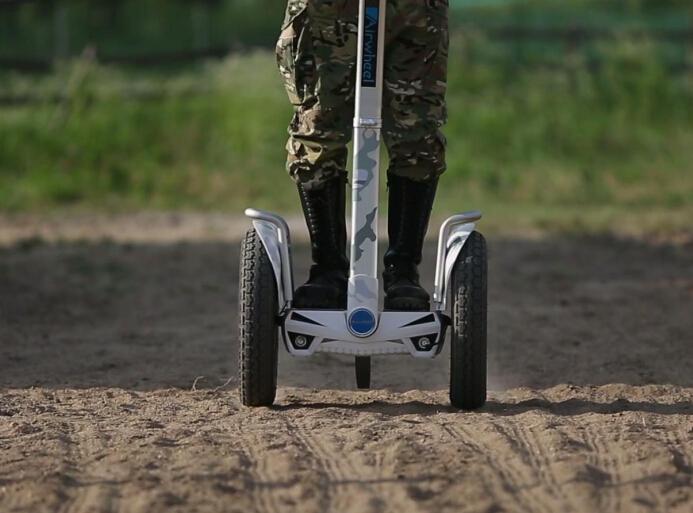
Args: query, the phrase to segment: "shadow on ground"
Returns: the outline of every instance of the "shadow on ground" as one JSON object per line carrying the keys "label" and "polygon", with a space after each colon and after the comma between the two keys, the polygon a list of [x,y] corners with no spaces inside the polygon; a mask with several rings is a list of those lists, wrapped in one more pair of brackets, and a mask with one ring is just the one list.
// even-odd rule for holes
{"label": "shadow on ground", "polygon": [[[47,244],[35,241],[0,249],[0,386],[11,388],[120,387],[133,389],[190,388],[197,377],[197,389],[235,384],[236,316],[238,245],[229,243],[131,244],[104,242]],[[585,384],[627,383],[637,385],[661,382],[693,387],[692,358],[693,318],[690,314],[693,301],[693,247],[665,246],[612,238],[550,237],[539,240],[490,239],[489,375],[491,388],[547,387],[562,383]],[[415,361],[407,357],[375,359],[374,386],[404,390],[413,388],[438,389],[447,387],[445,352],[436,362]],[[281,385],[341,388],[353,387],[352,361],[347,358],[325,355],[303,362],[282,356]],[[488,410],[509,415],[527,408],[546,408],[564,415],[590,407],[582,403],[507,405],[489,403]],[[307,271],[309,251],[305,245],[295,248],[299,280]],[[426,282],[432,282],[433,267],[423,269]],[[426,261],[433,261],[434,244],[428,244]],[[630,405],[637,410],[648,405]]]}
{"label": "shadow on ground", "polygon": [[[626,412],[636,412],[660,415],[693,415],[693,404],[689,401],[682,401],[671,403],[663,403],[647,401],[632,401],[621,399],[609,402],[592,401],[579,399],[571,399],[560,401],[535,398],[517,402],[506,402],[492,399],[487,402],[484,407],[475,411],[479,413],[488,413],[498,416],[513,416],[532,411],[543,411],[555,415],[568,417],[590,413],[609,415]],[[306,409],[323,410],[329,408],[335,408],[357,411],[361,413],[370,412],[389,417],[399,417],[407,415],[415,415],[424,416],[437,415],[443,412],[458,412],[453,406],[415,400],[395,403],[382,400],[374,400],[369,402],[324,402],[294,401],[288,404],[276,405],[271,408],[277,411],[288,411],[298,409]]]}

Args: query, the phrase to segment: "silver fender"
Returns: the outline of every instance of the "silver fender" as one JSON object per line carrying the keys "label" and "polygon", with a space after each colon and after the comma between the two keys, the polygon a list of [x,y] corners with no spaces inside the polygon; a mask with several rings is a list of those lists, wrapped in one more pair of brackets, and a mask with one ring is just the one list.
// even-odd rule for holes
{"label": "silver fender", "polygon": [[451,274],[457,259],[469,236],[474,231],[476,226],[475,222],[482,218],[482,214],[478,211],[471,211],[454,215],[445,220],[441,226],[439,234],[433,296],[434,310],[445,311],[447,304],[447,294]]}
{"label": "silver fender", "polygon": [[277,286],[279,311],[290,305],[293,299],[293,280],[291,254],[290,231],[288,225],[284,219],[278,215],[263,211],[249,208],[245,210],[245,215],[252,219],[253,226],[258,234],[267,254],[273,269]]}

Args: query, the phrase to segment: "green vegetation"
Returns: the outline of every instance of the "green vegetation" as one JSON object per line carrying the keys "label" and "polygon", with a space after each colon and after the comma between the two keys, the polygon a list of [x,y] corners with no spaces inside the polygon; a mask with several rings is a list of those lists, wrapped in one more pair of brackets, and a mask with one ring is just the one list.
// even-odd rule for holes
{"label": "green vegetation", "polygon": [[[40,104],[1,108],[0,124],[0,208],[13,210],[72,204],[170,208],[238,208],[238,203],[257,202],[289,209],[295,203],[283,171],[285,129],[290,113],[271,55],[258,53],[205,66],[184,75],[131,75],[78,60],[42,82],[20,76],[7,80],[9,90],[19,97],[26,89],[43,92],[47,100]],[[626,44],[610,50],[610,64],[597,74],[586,71],[577,63],[568,71],[510,71],[482,65],[463,65],[454,60],[449,79],[449,169],[444,193],[449,200],[521,202],[565,205],[610,203],[677,206],[693,199],[693,94],[688,77],[670,78],[647,54],[647,46]]]}
{"label": "green vegetation", "polygon": [[[693,208],[693,74],[671,74],[656,45],[649,40],[628,38],[599,42],[589,54],[562,53],[561,68],[519,67],[507,63],[507,51],[490,44],[484,36],[468,30],[452,42],[449,84],[449,167],[436,211],[478,207],[518,223],[517,212],[523,212],[528,225],[583,228],[585,207],[592,215],[589,226],[600,228],[623,219],[658,219],[657,226],[686,227]],[[32,211],[58,208],[141,209],[219,209],[237,211],[250,204],[282,211],[295,211],[298,207],[294,191],[283,170],[285,129],[291,114],[271,52],[258,51],[176,70],[136,70],[101,66],[88,57],[61,63],[51,75],[0,73],[0,211]],[[594,54],[601,65],[592,66]]]}
{"label": "green vegetation", "polygon": [[263,52],[201,67],[184,75],[134,75],[97,67],[86,61],[74,62],[42,84],[28,83],[25,76],[8,80],[16,97],[26,90],[42,91],[47,99],[45,103],[1,108],[0,119],[0,208],[13,210],[75,204],[130,208],[224,207],[237,208],[238,199],[280,198],[280,206],[288,206],[292,201],[281,201],[281,186],[288,185],[283,170],[285,129],[289,116],[289,108],[271,56]]}
{"label": "green vegetation", "polygon": [[693,199],[693,175],[691,165],[693,153],[693,94],[689,76],[672,77],[652,55],[648,43],[623,42],[602,47],[604,66],[596,72],[590,72],[580,57],[570,62],[564,71],[515,70],[481,64],[453,66],[449,84],[449,105],[451,116],[447,131],[450,141],[450,174],[455,177],[454,183],[467,190],[471,187],[481,196],[536,203],[580,204],[617,203],[637,205],[654,204],[680,205]]}

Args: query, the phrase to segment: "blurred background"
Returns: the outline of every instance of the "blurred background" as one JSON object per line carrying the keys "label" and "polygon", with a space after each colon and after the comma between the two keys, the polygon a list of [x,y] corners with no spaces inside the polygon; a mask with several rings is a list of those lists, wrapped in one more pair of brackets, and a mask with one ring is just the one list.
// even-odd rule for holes
{"label": "blurred background", "polygon": [[[0,5],[0,213],[170,210],[241,212],[246,205],[298,213],[297,196],[284,170],[284,146],[290,110],[275,64],[273,48],[283,16],[284,0],[1,0]],[[449,167],[436,209],[439,216],[452,210],[482,208],[496,225],[600,231],[622,226],[674,232],[689,226],[693,208],[693,4],[688,0],[451,0],[451,42],[449,72]]]}

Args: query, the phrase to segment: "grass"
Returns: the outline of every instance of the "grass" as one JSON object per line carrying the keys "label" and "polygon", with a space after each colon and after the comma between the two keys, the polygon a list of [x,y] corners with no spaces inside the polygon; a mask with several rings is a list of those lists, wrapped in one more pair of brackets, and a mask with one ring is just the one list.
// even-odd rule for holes
{"label": "grass", "polygon": [[[52,76],[2,75],[0,91],[7,99],[38,94],[42,102],[0,106],[0,212],[51,211],[55,209],[179,209],[240,211],[249,204],[285,212],[296,211],[298,205],[292,185],[283,171],[285,131],[291,113],[271,53],[257,52],[175,73],[137,72],[100,67],[86,59],[67,63]],[[449,76],[448,170],[443,182],[436,212],[478,207],[494,212],[502,222],[519,223],[519,212],[529,224],[588,229],[627,219],[662,219],[658,226],[686,227],[693,201],[693,91],[690,75],[670,76],[661,65],[647,42],[618,41],[602,48],[604,66],[595,72],[575,57],[564,70],[516,69],[465,56],[478,53],[483,41],[470,37],[453,41]],[[679,214],[647,216],[654,211]]]}
{"label": "grass", "polygon": [[[258,54],[202,68],[183,76],[148,76],[132,78],[129,74],[96,68],[85,62],[76,62],[62,70],[55,84],[43,84],[46,98],[56,93],[65,97],[62,101],[4,109],[0,124],[0,185],[10,193],[2,196],[0,209],[30,209],[62,205],[98,205],[116,208],[176,208],[186,206],[198,208],[217,208],[227,206],[242,197],[254,199],[266,195],[282,176],[283,142],[288,109],[268,55]],[[13,86],[17,94],[28,87],[17,79]]]}

